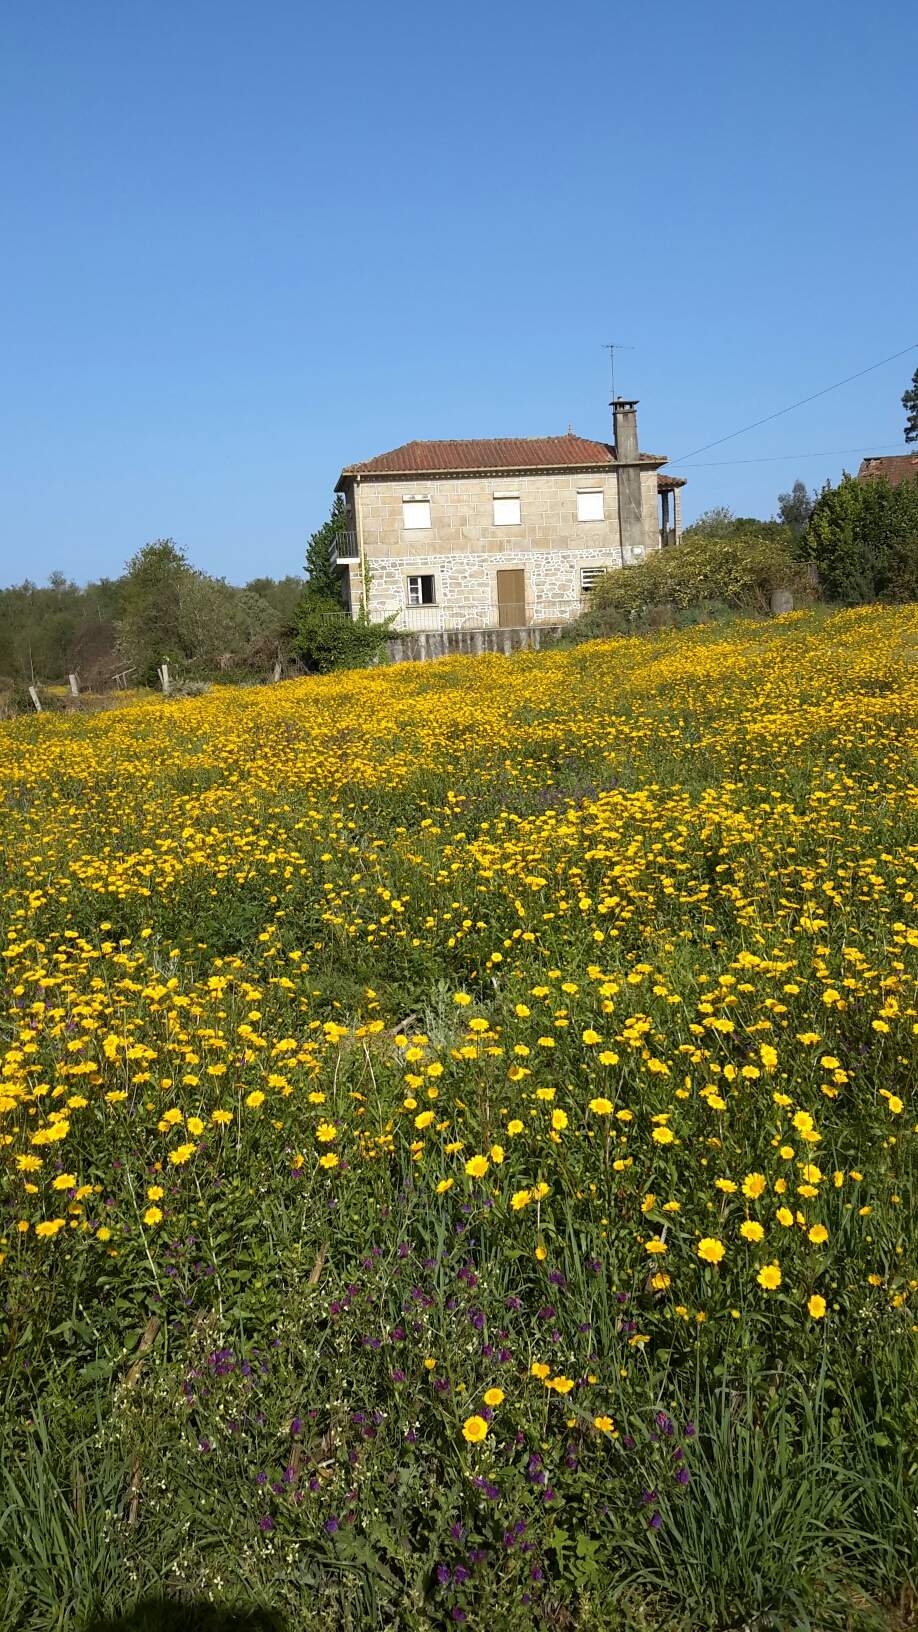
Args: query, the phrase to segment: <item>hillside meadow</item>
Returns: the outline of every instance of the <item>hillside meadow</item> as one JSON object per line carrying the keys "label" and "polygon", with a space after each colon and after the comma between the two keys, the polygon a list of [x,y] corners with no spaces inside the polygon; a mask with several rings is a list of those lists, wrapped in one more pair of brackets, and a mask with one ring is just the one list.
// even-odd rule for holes
{"label": "hillside meadow", "polygon": [[918,1487],[918,1255],[916,1249],[918,874],[918,607],[817,613],[554,651],[400,666],[167,702],[156,697],[92,717],[26,717],[0,726],[2,1171],[0,1625],[80,1630],[152,1593],[270,1610],[292,1628],[851,1628],[913,1625]]}

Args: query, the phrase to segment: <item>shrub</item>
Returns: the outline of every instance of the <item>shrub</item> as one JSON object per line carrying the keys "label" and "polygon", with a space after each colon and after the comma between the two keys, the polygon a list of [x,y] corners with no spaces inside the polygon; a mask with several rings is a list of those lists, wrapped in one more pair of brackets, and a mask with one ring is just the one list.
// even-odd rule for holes
{"label": "shrub", "polygon": [[653,553],[644,563],[604,575],[592,595],[593,607],[598,614],[614,610],[632,617],[651,607],[669,606],[677,611],[720,603],[728,608],[749,611],[767,611],[771,592],[785,586],[804,596],[807,586],[805,573],[784,538],[764,535],[714,537],[703,535],[685,539],[677,548]]}
{"label": "shrub", "polygon": [[336,669],[366,666],[378,660],[382,654],[394,620],[390,618],[381,623],[374,623],[363,608],[353,620],[339,603],[325,597],[307,593],[300,603],[295,616],[295,647],[307,670],[316,673],[326,673]]}
{"label": "shrub", "polygon": [[802,546],[802,553],[816,564],[828,596],[849,605],[876,600],[900,601],[918,599],[918,482],[906,482],[895,488],[881,477],[862,482],[846,473],[838,487],[825,490],[818,498]]}

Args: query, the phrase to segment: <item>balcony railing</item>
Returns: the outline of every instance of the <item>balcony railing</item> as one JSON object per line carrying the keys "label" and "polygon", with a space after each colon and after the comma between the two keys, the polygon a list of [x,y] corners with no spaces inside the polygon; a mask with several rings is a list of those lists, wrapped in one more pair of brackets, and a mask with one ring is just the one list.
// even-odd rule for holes
{"label": "balcony railing", "polygon": [[329,552],[330,565],[333,570],[339,566],[358,564],[360,559],[359,546],[356,531],[349,530],[338,535],[335,541],[331,546]]}

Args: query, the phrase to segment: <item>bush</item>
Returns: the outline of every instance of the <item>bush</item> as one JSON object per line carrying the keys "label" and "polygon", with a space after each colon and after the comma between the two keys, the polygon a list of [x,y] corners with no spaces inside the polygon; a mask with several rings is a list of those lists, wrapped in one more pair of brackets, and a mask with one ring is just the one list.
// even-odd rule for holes
{"label": "bush", "polygon": [[918,599],[918,482],[906,482],[895,488],[881,477],[862,482],[846,473],[838,487],[825,490],[817,500],[802,546],[802,553],[815,563],[828,596],[849,605],[878,600],[901,601]]}
{"label": "bush", "polygon": [[353,620],[340,604],[326,597],[308,593],[303,598],[296,612],[294,645],[308,672],[325,673],[338,669],[367,666],[378,660],[382,654],[395,619],[390,618],[381,623],[374,623],[363,608]]}
{"label": "bush", "polygon": [[746,535],[714,537],[703,535],[684,539],[678,547],[653,553],[644,563],[606,574],[593,591],[591,610],[601,614],[616,611],[632,618],[653,607],[671,607],[676,612],[717,603],[728,608],[750,612],[768,610],[771,593],[777,588],[790,588],[799,596],[805,596],[808,587],[805,571],[794,557],[785,537]]}

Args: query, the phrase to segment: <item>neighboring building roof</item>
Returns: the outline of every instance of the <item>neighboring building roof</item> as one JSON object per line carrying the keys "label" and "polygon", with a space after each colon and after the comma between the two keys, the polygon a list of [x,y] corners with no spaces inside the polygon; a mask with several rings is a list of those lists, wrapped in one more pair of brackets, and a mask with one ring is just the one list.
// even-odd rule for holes
{"label": "neighboring building roof", "polygon": [[[554,437],[425,441],[412,441],[369,460],[345,466],[341,478],[354,475],[449,475],[500,471],[543,471],[590,466],[614,465],[616,461],[614,445],[569,434]],[[665,463],[665,457],[641,452],[639,462],[657,467]]]}
{"label": "neighboring building roof", "polygon": [[880,456],[864,458],[858,472],[858,480],[864,480],[875,478],[883,478],[895,487],[908,480],[918,478],[918,454],[912,455]]}
{"label": "neighboring building roof", "polygon": [[657,488],[658,492],[671,491],[686,485],[687,479],[667,473],[657,475]]}

